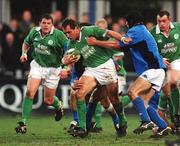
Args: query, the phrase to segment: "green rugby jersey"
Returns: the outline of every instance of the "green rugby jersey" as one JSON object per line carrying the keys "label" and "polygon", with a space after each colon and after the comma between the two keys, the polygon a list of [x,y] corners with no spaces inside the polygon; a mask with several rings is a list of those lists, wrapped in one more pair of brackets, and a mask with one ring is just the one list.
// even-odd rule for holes
{"label": "green rugby jersey", "polygon": [[[113,58],[113,56],[124,56],[124,52],[119,51],[112,49],[107,49],[108,54],[110,58]],[[122,68],[116,73],[120,76],[124,76],[128,74],[127,73],[125,69],[123,64],[123,60],[118,61],[114,62],[116,63]],[[109,38],[110,39],[107,39],[111,41],[116,39],[112,38]]]}
{"label": "green rugby jersey", "polygon": [[33,48],[33,58],[37,63],[43,67],[59,67],[61,64],[61,60],[63,56],[64,52],[64,47],[68,41],[67,37],[66,37],[62,31],[58,30],[53,27],[50,33],[51,34],[45,35],[47,36],[42,37],[40,31],[40,27],[33,27],[27,36],[24,41],[24,43]]}
{"label": "green rugby jersey", "polygon": [[110,58],[105,48],[96,46],[89,46],[87,43],[86,38],[90,37],[94,37],[99,40],[103,40],[106,34],[106,30],[100,29],[99,27],[93,26],[86,26],[81,28],[80,36],[79,40],[73,41],[72,40],[69,44],[69,48],[74,48],[78,50],[83,57],[83,65],[87,67],[93,67],[93,68],[98,66],[104,63],[110,59]]}
{"label": "green rugby jersey", "polygon": [[170,62],[171,62],[175,60],[180,59],[180,24],[176,23],[171,23],[170,25],[170,29],[169,36],[167,37],[165,36],[161,33],[159,28],[157,24],[151,31],[151,33],[155,39],[157,43],[160,54],[165,58],[168,58]]}

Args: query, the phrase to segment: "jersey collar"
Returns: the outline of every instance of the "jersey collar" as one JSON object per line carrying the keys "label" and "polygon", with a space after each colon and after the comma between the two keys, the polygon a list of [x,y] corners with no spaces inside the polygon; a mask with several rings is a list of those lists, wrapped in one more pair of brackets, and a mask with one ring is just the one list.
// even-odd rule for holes
{"label": "jersey collar", "polygon": [[[156,34],[160,34],[161,32],[159,27],[157,23],[156,28]],[[173,23],[171,21],[170,23],[170,29],[173,29],[174,27]]]}

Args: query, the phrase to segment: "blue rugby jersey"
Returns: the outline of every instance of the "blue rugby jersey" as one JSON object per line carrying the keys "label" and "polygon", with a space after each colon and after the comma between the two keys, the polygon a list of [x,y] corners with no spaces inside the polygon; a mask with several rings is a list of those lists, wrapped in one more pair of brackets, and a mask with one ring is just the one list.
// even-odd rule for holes
{"label": "blue rugby jersey", "polygon": [[129,29],[125,36],[126,37],[131,37],[133,41],[128,44],[124,44],[123,42],[119,42],[119,46],[120,45],[122,49],[129,49],[133,62],[134,67],[137,74],[139,75],[143,73],[145,71],[149,69],[158,69],[165,68],[165,66],[163,62],[163,60],[158,51],[157,45],[153,37],[144,25],[136,25]]}

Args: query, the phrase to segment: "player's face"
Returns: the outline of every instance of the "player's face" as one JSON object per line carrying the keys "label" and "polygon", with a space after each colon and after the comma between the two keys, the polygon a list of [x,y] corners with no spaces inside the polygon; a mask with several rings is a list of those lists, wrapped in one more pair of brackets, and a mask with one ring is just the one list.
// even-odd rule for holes
{"label": "player's face", "polygon": [[165,15],[161,17],[158,15],[157,18],[157,23],[161,31],[165,31],[169,30],[171,19],[172,18],[170,18],[166,15]]}
{"label": "player's face", "polygon": [[52,20],[51,19],[47,19],[43,18],[40,23],[39,26],[40,24],[42,34],[44,35],[49,34],[53,26]]}
{"label": "player's face", "polygon": [[63,27],[63,31],[69,39],[74,40],[78,40],[79,38],[79,30],[76,26],[75,29],[72,29],[68,24],[64,29]]}

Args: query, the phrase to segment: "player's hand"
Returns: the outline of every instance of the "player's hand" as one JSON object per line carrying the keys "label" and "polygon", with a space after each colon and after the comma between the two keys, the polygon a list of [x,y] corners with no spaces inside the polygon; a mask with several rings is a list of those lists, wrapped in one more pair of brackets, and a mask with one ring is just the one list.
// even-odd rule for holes
{"label": "player's hand", "polygon": [[23,63],[27,61],[28,59],[27,54],[23,54],[22,56],[21,54],[20,61],[22,63]]}
{"label": "player's hand", "polygon": [[96,38],[92,37],[87,38],[86,40],[88,44],[88,45],[92,45],[92,46],[96,45]]}
{"label": "player's hand", "polygon": [[163,61],[167,68],[168,66],[169,68],[170,63],[168,58],[163,58]]}
{"label": "player's hand", "polygon": [[129,44],[132,40],[132,38],[128,37],[122,37],[121,40],[124,44]]}
{"label": "player's hand", "polygon": [[62,63],[67,65],[75,63],[77,60],[77,58],[73,55],[64,55],[64,57],[62,59]]}
{"label": "player's hand", "polygon": [[68,77],[69,73],[70,72],[66,69],[62,69],[58,76],[61,78],[59,79],[64,79]]}

